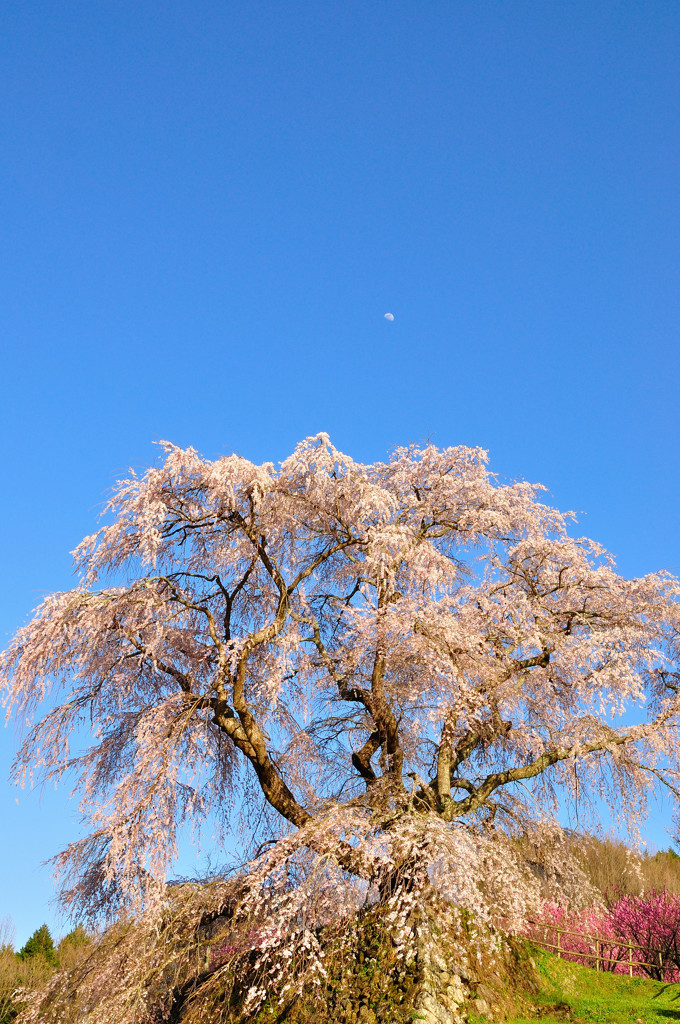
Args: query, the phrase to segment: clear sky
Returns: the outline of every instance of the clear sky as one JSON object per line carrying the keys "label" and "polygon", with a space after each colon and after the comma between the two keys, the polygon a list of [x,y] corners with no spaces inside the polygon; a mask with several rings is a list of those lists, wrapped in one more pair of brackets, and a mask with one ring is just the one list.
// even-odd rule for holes
{"label": "clear sky", "polygon": [[[372,462],[395,444],[431,438],[436,444],[481,444],[502,477],[544,482],[559,507],[583,510],[582,529],[615,552],[625,575],[680,566],[678,453],[678,316],[680,7],[675,0],[286,0],[5,0],[0,17],[0,206],[2,571],[0,607],[1,645],[46,592],[72,586],[69,550],[95,526],[96,513],[118,473],[156,459],[153,442],[163,437],[214,456],[234,450],[257,461],[281,459],[304,436],[324,430],[353,457]],[[75,813],[63,793],[19,793],[0,782],[0,912],[14,915],[19,943],[45,919],[55,925],[46,859],[76,834]],[[15,740],[10,729],[0,733],[0,778],[6,777]],[[650,825],[650,839],[667,846],[662,812]]]}

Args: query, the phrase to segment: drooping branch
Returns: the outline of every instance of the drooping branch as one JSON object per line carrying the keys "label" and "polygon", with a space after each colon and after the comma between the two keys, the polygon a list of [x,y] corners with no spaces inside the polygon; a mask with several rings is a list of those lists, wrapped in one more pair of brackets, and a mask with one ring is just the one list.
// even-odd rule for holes
{"label": "drooping branch", "polygon": [[608,729],[603,739],[592,742],[576,743],[567,747],[558,747],[544,752],[527,765],[517,766],[489,774],[466,798],[449,804],[443,814],[444,820],[451,820],[476,811],[488,803],[490,796],[501,787],[535,778],[559,762],[567,760],[581,760],[593,754],[612,753],[613,750],[637,743],[656,733],[664,722],[678,715],[679,708],[674,707],[653,722],[644,726],[632,727],[618,733],[613,730]]}

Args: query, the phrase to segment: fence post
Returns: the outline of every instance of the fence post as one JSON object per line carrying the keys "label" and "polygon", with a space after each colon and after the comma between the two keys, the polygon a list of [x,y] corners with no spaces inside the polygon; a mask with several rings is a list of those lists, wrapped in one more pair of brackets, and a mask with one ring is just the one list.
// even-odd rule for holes
{"label": "fence post", "polygon": [[628,942],[628,953],[629,975],[632,979],[633,976],[633,969],[632,946],[632,942]]}
{"label": "fence post", "polygon": [[662,951],[659,951],[658,953],[660,973],[660,980],[663,981],[664,979],[664,971],[663,966]]}
{"label": "fence post", "polygon": [[600,941],[599,937],[596,937],[596,971],[600,971]]}
{"label": "fence post", "polygon": [[556,942],[557,952],[558,958],[562,958],[561,946],[561,942],[560,938],[561,934],[561,929],[558,927],[556,931]]}

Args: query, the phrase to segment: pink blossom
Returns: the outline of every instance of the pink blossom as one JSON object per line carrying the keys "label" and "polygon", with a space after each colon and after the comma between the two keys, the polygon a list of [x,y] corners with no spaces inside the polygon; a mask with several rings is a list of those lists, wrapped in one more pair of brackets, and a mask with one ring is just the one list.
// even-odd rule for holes
{"label": "pink blossom", "polygon": [[599,969],[674,982],[680,981],[680,895],[654,891],[637,896],[624,895],[608,910],[601,903],[572,914],[553,903],[545,903],[540,913],[526,929],[529,936],[558,950],[563,957]]}

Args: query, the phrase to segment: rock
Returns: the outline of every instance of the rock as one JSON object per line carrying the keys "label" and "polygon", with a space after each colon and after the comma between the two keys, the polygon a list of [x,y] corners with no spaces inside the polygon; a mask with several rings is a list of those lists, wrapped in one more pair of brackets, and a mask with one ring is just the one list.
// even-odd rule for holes
{"label": "rock", "polygon": [[446,988],[446,994],[449,999],[456,1004],[461,1004],[465,1002],[467,997],[466,992],[460,980],[454,976],[453,983]]}
{"label": "rock", "polygon": [[436,997],[429,993],[425,992],[421,996],[414,1008],[415,1019],[423,1021],[427,1024],[457,1024],[458,1017],[449,1012]]}

